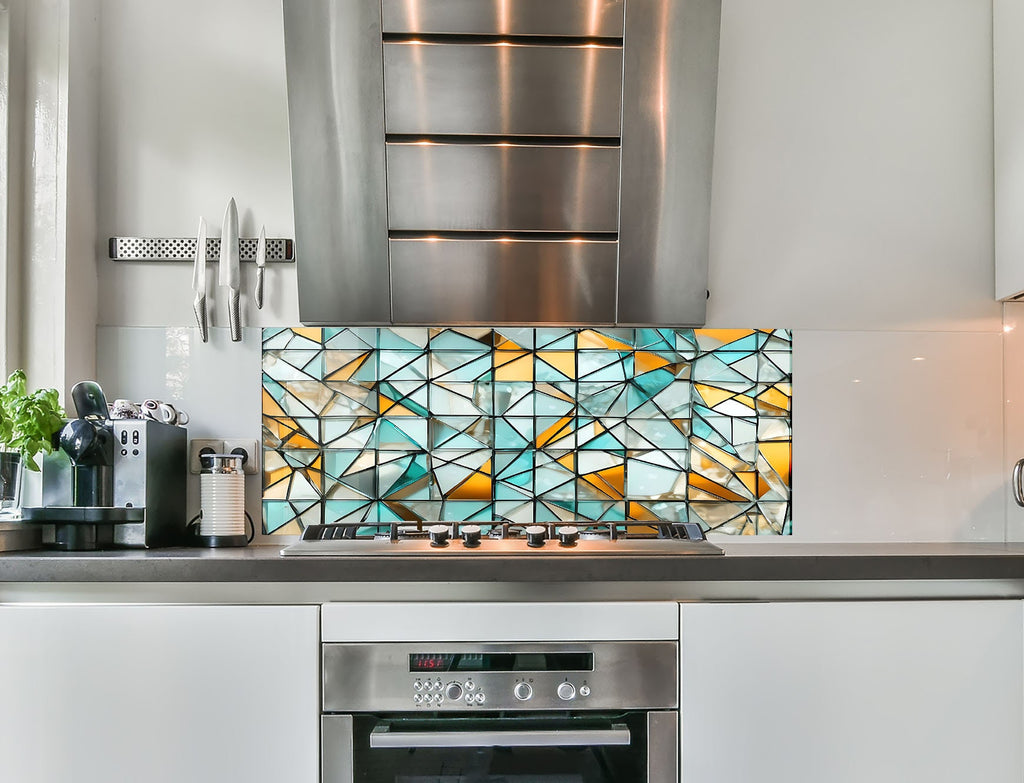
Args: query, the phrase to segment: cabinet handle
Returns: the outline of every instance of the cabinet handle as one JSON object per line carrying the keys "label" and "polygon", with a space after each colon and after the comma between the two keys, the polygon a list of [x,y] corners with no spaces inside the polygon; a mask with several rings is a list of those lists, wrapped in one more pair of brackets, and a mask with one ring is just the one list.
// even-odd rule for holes
{"label": "cabinet handle", "polygon": [[1024,459],[1020,459],[1015,465],[1013,469],[1012,484],[1013,496],[1018,506],[1024,507]]}

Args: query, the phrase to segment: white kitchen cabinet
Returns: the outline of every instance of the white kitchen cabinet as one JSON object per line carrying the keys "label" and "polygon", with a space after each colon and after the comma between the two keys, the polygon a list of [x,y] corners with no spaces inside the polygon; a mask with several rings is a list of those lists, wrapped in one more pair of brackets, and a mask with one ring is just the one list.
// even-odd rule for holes
{"label": "white kitchen cabinet", "polygon": [[22,783],[258,783],[315,783],[318,779],[319,735],[318,662],[318,608],[301,606],[39,605],[0,607],[0,780]]}
{"label": "white kitchen cabinet", "polygon": [[1024,665],[1024,618],[1021,601],[959,601],[706,604],[681,606],[681,711],[682,783],[964,783],[1020,783],[1024,771],[1022,759],[1022,672]]}
{"label": "white kitchen cabinet", "polygon": [[994,165],[995,294],[997,299],[1009,299],[1024,293],[1024,198],[1024,0],[993,0],[993,87]]}

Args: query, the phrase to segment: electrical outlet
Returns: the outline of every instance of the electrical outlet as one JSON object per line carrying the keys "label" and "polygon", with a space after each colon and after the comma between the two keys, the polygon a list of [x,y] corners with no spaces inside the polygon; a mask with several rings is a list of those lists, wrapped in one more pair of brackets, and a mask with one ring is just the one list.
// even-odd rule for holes
{"label": "electrical outlet", "polygon": [[241,453],[245,458],[243,462],[243,469],[245,474],[258,474],[260,471],[260,443],[255,439],[226,438],[223,442],[224,454]]}
{"label": "electrical outlet", "polygon": [[189,443],[189,473],[198,475],[201,471],[200,453],[224,453],[225,445],[225,441],[214,439],[198,439],[192,439]]}

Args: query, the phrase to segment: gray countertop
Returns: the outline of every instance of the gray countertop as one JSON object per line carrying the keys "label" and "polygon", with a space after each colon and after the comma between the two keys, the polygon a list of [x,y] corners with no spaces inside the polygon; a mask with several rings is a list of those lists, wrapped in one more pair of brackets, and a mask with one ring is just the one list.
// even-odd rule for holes
{"label": "gray countertop", "polygon": [[477,582],[529,583],[592,583],[833,581],[888,580],[1024,581],[1024,543],[826,544],[768,541],[720,543],[726,556],[652,557],[600,556],[533,557],[529,555],[469,556],[457,559],[420,556],[279,557],[280,546],[251,546],[246,548],[210,550],[184,548],[90,552],[29,551],[0,554],[0,582],[229,583],[266,582],[456,583]]}

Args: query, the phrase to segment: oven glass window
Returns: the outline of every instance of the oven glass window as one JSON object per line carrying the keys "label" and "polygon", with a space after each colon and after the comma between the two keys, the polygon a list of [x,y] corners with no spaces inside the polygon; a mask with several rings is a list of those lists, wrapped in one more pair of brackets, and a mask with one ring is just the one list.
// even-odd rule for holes
{"label": "oven glass window", "polygon": [[[546,716],[435,717],[357,716],[354,722],[354,780],[358,783],[643,783],[646,779],[646,716],[643,712],[611,715],[594,715],[553,718]],[[440,733],[458,743],[459,747],[433,747]],[[508,746],[501,745],[502,735],[519,737]],[[580,734],[594,737],[592,744],[580,744]],[[381,742],[408,746],[404,747],[370,747]],[[386,740],[379,740],[381,733],[389,735]],[[531,738],[522,744],[524,733]]]}

